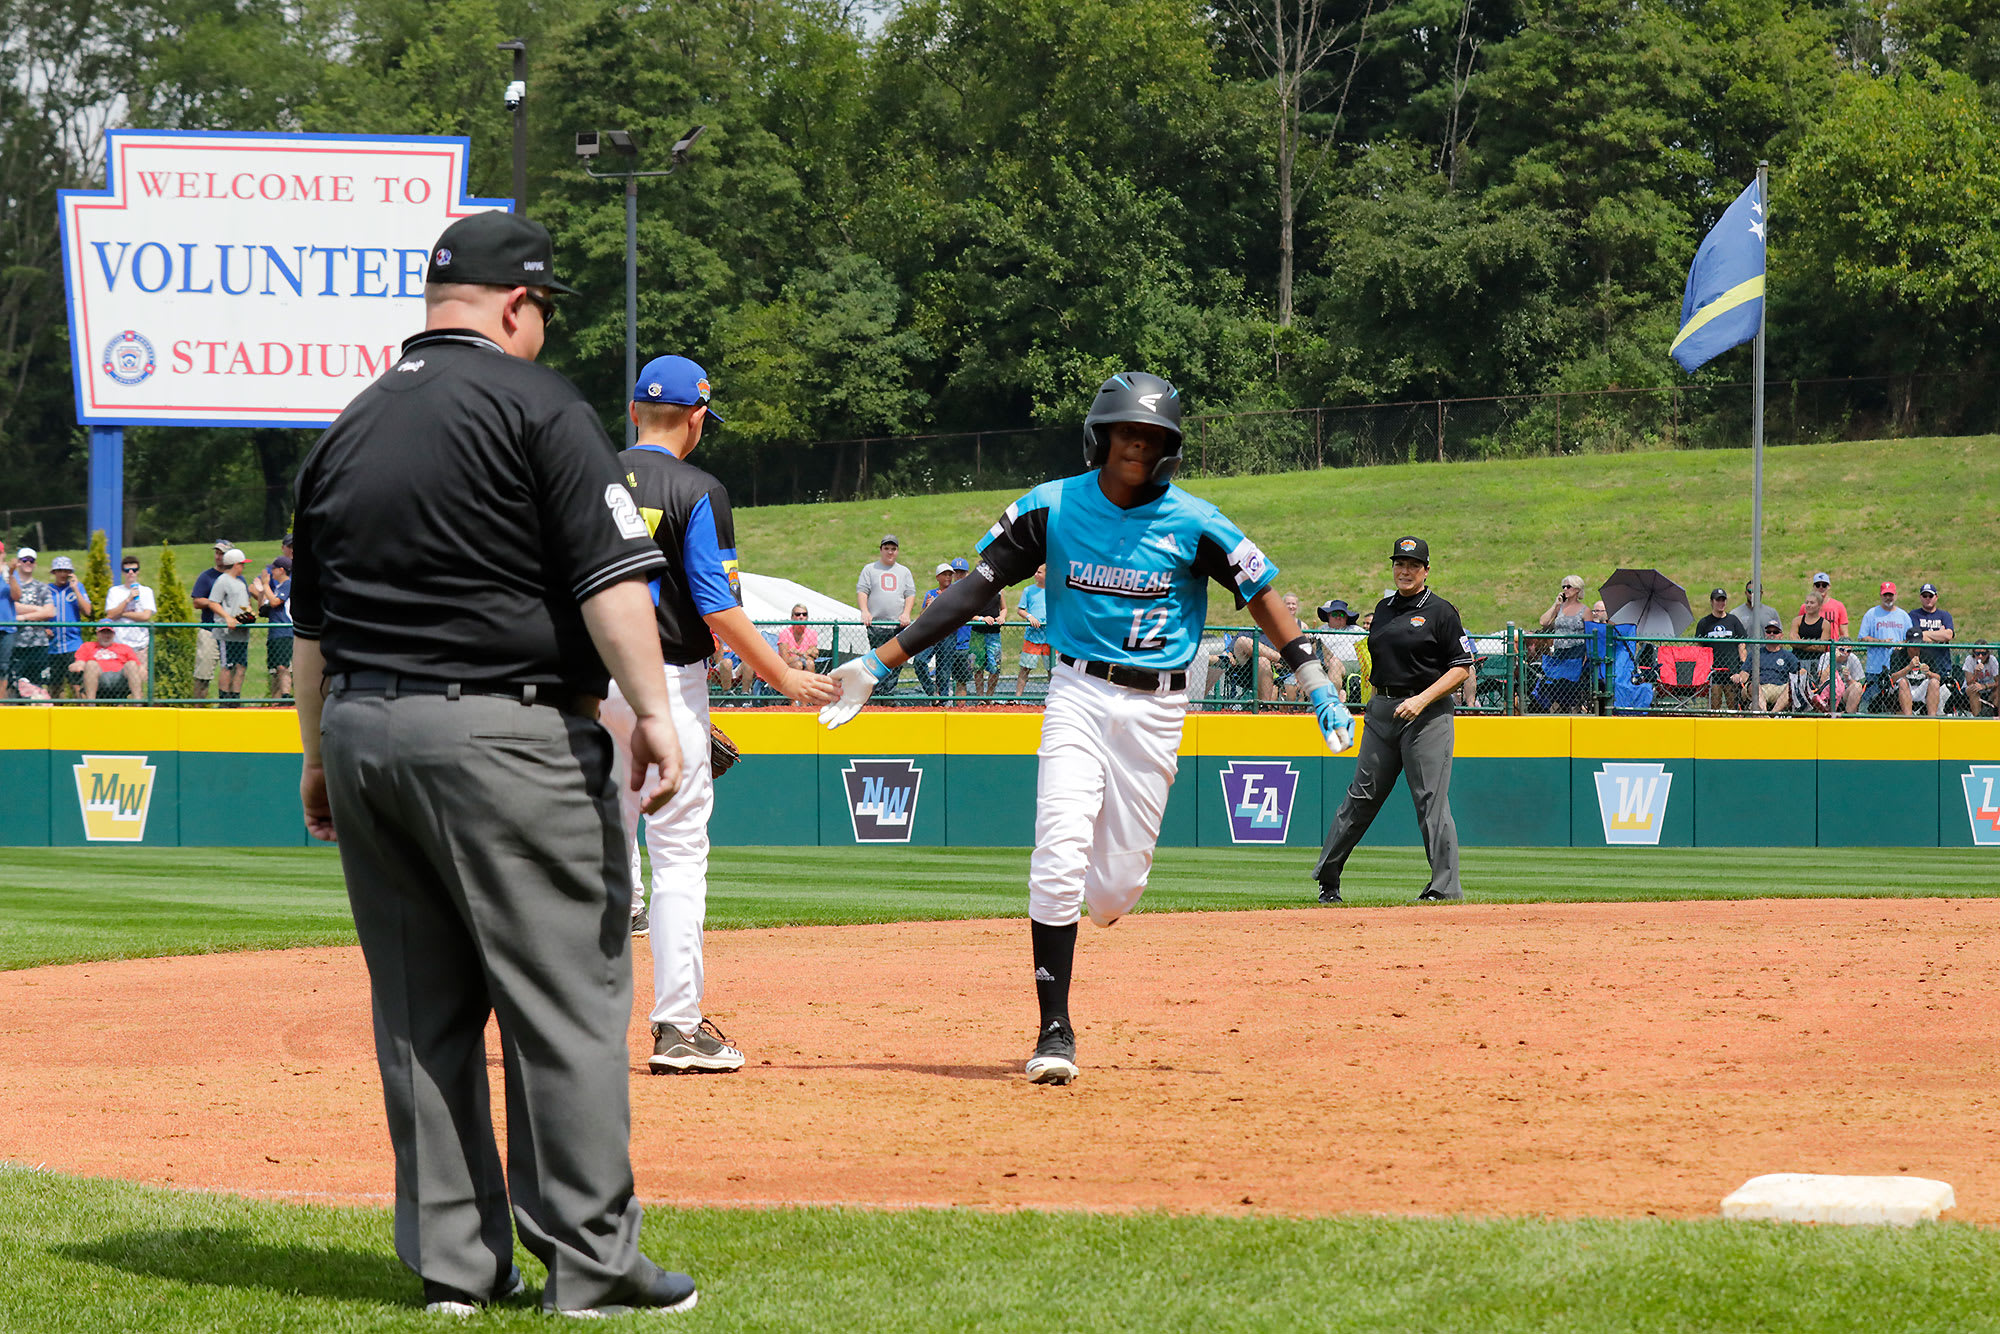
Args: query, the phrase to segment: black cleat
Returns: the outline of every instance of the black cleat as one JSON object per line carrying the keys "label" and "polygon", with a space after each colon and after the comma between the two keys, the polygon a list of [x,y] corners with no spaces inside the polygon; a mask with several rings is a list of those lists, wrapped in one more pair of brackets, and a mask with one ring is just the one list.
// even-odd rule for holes
{"label": "black cleat", "polygon": [[1417,902],[1451,902],[1462,901],[1464,897],[1462,890],[1446,892],[1431,888],[1426,888],[1417,897]]}
{"label": "black cleat", "polygon": [[1318,895],[1318,902],[1322,904],[1339,904],[1345,902],[1340,893],[1337,881],[1330,883],[1322,883]]}
{"label": "black cleat", "polygon": [[1027,1063],[1025,1070],[1032,1083],[1065,1085],[1076,1079],[1080,1071],[1075,1061],[1076,1047],[1074,1033],[1068,1022],[1059,1018],[1050,1020],[1042,1030],[1034,1053]]}
{"label": "black cleat", "polygon": [[512,1267],[508,1277],[492,1295],[483,1297],[428,1280],[423,1283],[424,1308],[427,1314],[470,1316],[489,1305],[510,1300],[524,1293],[525,1284],[518,1267]]}

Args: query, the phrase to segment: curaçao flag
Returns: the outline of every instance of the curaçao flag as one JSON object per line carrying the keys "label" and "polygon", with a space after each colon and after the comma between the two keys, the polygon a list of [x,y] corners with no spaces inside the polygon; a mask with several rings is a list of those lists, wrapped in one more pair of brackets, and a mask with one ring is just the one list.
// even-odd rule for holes
{"label": "cura\u00e7ao flag", "polygon": [[1754,339],[1761,324],[1765,291],[1765,229],[1764,202],[1754,181],[1739,196],[1700,245],[1689,271],[1679,332],[1669,351],[1684,370],[1691,372],[1721,352]]}

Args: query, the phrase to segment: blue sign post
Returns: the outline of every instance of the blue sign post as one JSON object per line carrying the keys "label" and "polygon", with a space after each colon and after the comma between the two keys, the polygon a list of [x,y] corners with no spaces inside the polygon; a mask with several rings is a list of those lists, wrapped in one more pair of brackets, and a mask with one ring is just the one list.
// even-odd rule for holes
{"label": "blue sign post", "polygon": [[116,426],[91,426],[88,475],[87,530],[105,532],[111,568],[116,572],[122,560],[122,548],[124,436],[123,428]]}

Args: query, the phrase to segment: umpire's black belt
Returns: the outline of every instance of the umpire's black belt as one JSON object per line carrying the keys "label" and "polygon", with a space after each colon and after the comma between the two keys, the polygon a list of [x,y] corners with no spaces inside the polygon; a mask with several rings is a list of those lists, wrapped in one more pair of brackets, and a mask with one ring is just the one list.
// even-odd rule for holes
{"label": "umpire's black belt", "polygon": [[432,695],[454,700],[465,696],[504,697],[526,706],[545,706],[582,717],[596,718],[600,701],[595,698],[536,683],[480,682],[463,683],[410,676],[392,672],[370,670],[330,674],[327,679],[330,692],[336,695],[378,696],[389,699],[404,695]]}
{"label": "umpire's black belt", "polygon": [[1163,688],[1170,691],[1186,690],[1187,675],[1184,670],[1166,672],[1078,659],[1066,654],[1059,654],[1061,662],[1085,674],[1123,687],[1155,693]]}

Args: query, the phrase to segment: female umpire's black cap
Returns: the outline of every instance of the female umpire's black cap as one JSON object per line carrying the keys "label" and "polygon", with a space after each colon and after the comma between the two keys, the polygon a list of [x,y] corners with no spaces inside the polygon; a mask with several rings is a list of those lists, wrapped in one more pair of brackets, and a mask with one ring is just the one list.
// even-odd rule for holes
{"label": "female umpire's black cap", "polygon": [[1416,560],[1428,566],[1430,562],[1427,542],[1423,538],[1412,536],[1405,536],[1397,539],[1393,545],[1391,557],[1392,561],[1400,559]]}

